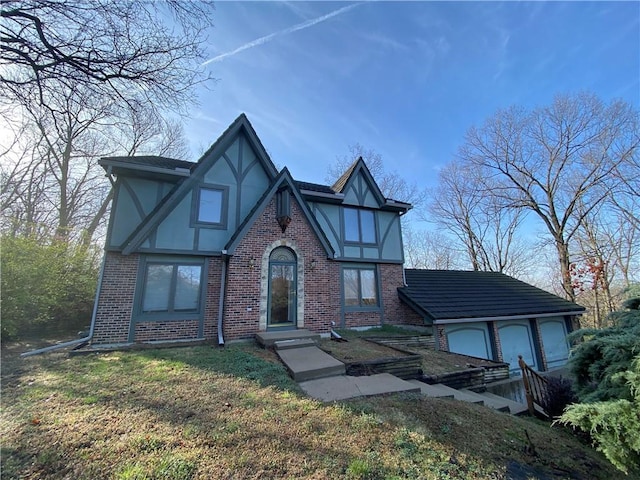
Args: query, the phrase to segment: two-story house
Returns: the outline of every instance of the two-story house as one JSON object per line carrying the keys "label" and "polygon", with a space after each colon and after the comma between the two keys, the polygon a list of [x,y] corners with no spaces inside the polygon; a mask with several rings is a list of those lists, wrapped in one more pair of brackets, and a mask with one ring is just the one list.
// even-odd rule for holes
{"label": "two-story house", "polygon": [[347,328],[399,324],[419,325],[432,329],[437,349],[508,362],[515,373],[519,354],[531,365],[542,370],[564,365],[570,353],[565,337],[585,308],[499,273],[420,270],[403,270],[401,218],[412,205],[384,197],[363,160],[359,159],[331,186],[294,180],[287,169],[277,170],[246,117],[241,114],[196,163],[158,157],[109,157],[100,160],[115,190],[91,332],[92,345],[119,345],[140,343],[211,340],[223,344],[228,340],[250,339],[260,332],[300,328],[327,335],[333,326]]}
{"label": "two-story house", "polygon": [[197,163],[158,157],[104,157],[100,162],[116,189],[107,235],[105,254],[96,303],[92,343],[112,345],[154,341],[227,340],[250,338],[260,331],[303,328],[327,334],[333,325],[347,328],[423,321],[419,316],[399,300],[397,289],[403,286],[403,254],[400,219],[412,206],[384,197],[362,159],[358,159],[333,186],[295,181],[287,169],[277,170],[245,115],[238,117]]}

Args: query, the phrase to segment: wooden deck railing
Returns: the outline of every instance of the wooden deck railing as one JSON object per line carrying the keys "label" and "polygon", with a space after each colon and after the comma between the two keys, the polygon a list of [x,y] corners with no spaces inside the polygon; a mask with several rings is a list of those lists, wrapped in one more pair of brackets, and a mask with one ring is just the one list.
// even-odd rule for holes
{"label": "wooden deck railing", "polygon": [[[544,405],[544,399],[546,395],[548,382],[547,379],[542,376],[525,363],[521,355],[518,355],[518,362],[522,372],[522,376],[529,413],[534,416],[542,414],[548,418],[549,416],[545,410]],[[538,409],[535,408],[537,404]]]}

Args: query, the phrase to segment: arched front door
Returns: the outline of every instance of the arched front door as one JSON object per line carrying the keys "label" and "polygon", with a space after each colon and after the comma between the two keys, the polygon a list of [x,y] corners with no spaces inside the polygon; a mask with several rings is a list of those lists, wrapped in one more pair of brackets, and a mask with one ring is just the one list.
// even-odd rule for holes
{"label": "arched front door", "polygon": [[284,247],[278,247],[271,252],[269,259],[269,299],[267,325],[268,328],[295,328],[296,324],[296,319],[297,265],[295,253],[291,249]]}

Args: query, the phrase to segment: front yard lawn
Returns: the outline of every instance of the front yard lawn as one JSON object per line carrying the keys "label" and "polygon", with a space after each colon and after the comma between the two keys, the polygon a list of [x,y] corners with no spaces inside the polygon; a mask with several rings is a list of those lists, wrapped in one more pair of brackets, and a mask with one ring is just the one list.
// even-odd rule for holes
{"label": "front yard lawn", "polygon": [[599,454],[565,431],[531,419],[513,417],[474,405],[413,395],[376,397],[325,405],[304,396],[272,353],[248,344],[220,348],[208,346],[120,352],[70,357],[58,352],[18,360],[3,350],[1,433],[2,479],[204,479],[215,478],[404,479],[438,479],[575,478],[614,479],[618,473]]}

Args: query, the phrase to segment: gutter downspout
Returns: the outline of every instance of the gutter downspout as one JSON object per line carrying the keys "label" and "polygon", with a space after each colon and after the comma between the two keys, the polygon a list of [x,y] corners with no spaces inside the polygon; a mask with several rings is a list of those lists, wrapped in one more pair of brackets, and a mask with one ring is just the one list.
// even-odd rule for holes
{"label": "gutter downspout", "polygon": [[219,346],[224,346],[225,343],[223,333],[224,302],[226,290],[226,280],[228,265],[229,256],[226,250],[222,250],[222,270],[221,277],[220,296],[218,314],[218,321],[217,325],[218,335],[218,342]]}
{"label": "gutter downspout", "polygon": [[30,351],[25,352],[20,355],[22,357],[26,357],[48,352],[63,348],[72,346],[88,342],[92,339],[94,332],[96,318],[99,298],[104,274],[104,269],[106,261],[106,252],[105,252],[101,263],[95,299],[92,313],[92,317],[90,326],[90,330],[87,337],[70,341]]}

